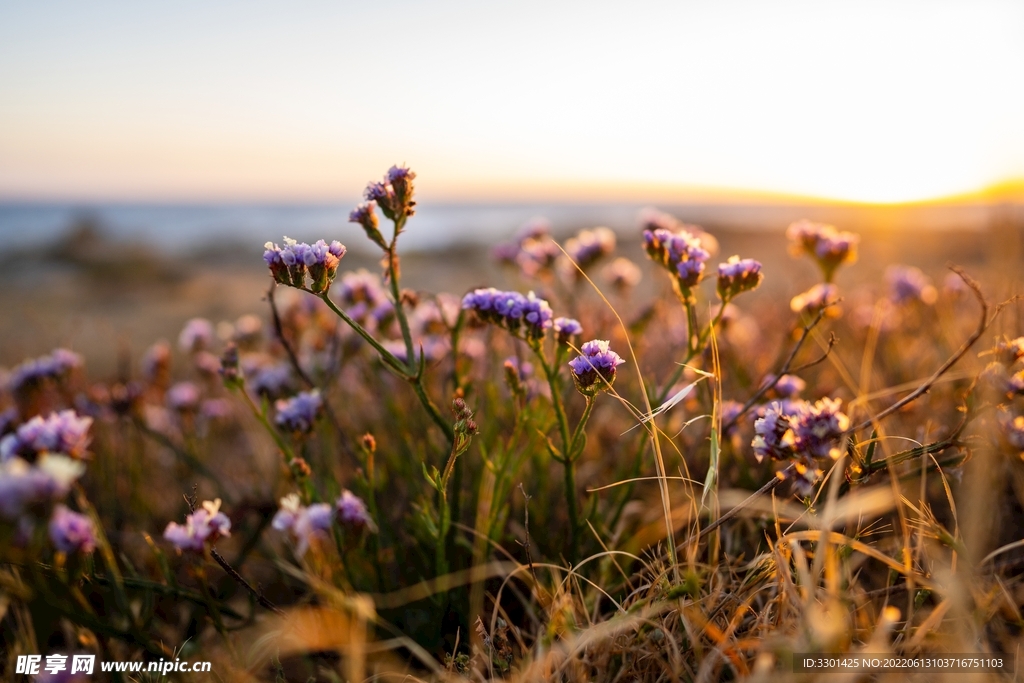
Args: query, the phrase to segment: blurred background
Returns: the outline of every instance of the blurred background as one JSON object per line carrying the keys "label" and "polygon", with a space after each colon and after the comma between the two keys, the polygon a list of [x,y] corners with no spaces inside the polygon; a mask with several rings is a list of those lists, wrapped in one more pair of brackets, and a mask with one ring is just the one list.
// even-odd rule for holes
{"label": "blurred background", "polygon": [[339,238],[352,250],[343,267],[373,266],[376,258],[347,216],[365,185],[397,162],[417,171],[418,211],[404,236],[408,287],[456,292],[500,279],[488,250],[534,216],[547,216],[558,237],[603,224],[617,231],[628,255],[642,261],[636,224],[639,209],[652,205],[717,234],[725,257],[737,250],[762,259],[770,280],[800,276],[786,256],[781,231],[794,219],[811,218],[864,234],[861,259],[849,277],[873,277],[888,261],[901,260],[939,274],[948,259],[976,267],[1019,264],[1024,196],[1024,4],[1017,2],[761,2],[511,3],[432,2],[178,3],[159,7],[114,1],[0,4],[0,366],[59,344],[85,352],[96,370],[115,365],[118,349],[141,349],[158,337],[172,338],[190,316],[229,319],[260,308],[269,281],[259,254],[265,240]]}

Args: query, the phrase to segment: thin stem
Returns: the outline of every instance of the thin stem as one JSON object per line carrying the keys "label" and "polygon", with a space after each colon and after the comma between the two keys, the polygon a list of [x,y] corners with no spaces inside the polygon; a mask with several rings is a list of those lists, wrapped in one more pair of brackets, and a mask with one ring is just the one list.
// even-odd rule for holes
{"label": "thin stem", "polygon": [[387,251],[389,283],[394,303],[396,316],[398,319],[407,353],[407,366],[412,373],[414,361],[414,347],[411,332],[401,299],[399,259],[397,253],[397,240],[406,220],[406,215],[403,213],[394,219],[394,234]]}

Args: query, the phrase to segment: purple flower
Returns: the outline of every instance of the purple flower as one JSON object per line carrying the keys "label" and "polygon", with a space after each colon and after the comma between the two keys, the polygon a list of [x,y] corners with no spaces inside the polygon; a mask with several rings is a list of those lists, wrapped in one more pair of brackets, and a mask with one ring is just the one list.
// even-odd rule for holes
{"label": "purple flower", "polygon": [[555,265],[563,255],[557,244],[548,236],[533,238],[528,238],[519,243],[519,251],[514,261],[526,277],[534,277],[551,272]]}
{"label": "purple flower", "polygon": [[645,250],[650,258],[665,267],[676,277],[678,285],[685,295],[701,281],[705,270],[705,263],[711,254],[701,246],[700,239],[686,231],[676,233],[660,228],[653,230],[645,230],[643,237]]}
{"label": "purple flower", "polygon": [[837,459],[842,453],[839,442],[851,424],[849,418],[840,411],[841,400],[826,397],[812,404],[806,404],[804,408],[791,422],[795,438],[795,447],[797,451],[815,458],[826,458]]}
{"label": "purple flower", "polygon": [[596,395],[599,391],[609,389],[615,379],[617,366],[625,362],[617,353],[610,349],[608,341],[600,340],[592,340],[583,344],[580,350],[582,354],[569,362],[572,375],[575,384],[580,393],[588,397]]}
{"label": "purple flower", "polygon": [[414,188],[413,182],[417,174],[406,167],[392,166],[386,174],[383,182],[369,182],[363,195],[367,201],[376,203],[384,214],[389,220],[396,221],[414,214],[415,201],[413,200]]}
{"label": "purple flower", "polygon": [[57,550],[64,553],[71,554],[78,552],[85,554],[91,553],[96,548],[96,540],[95,531],[92,520],[86,516],[72,511],[64,505],[56,505],[49,526],[49,534],[52,541]]}
{"label": "purple flower", "polygon": [[32,461],[45,453],[62,453],[74,458],[83,456],[90,440],[89,431],[93,421],[91,417],[79,417],[74,410],[65,410],[58,413],[52,413],[47,417],[36,416],[23,424],[12,434],[8,434],[0,440],[0,461],[16,456]]}
{"label": "purple flower", "polygon": [[280,500],[280,508],[272,521],[272,526],[279,531],[287,531],[296,541],[296,555],[304,556],[314,538],[327,538],[336,513],[328,503],[319,503],[308,506],[301,505],[298,495],[293,493]]}
{"label": "purple flower", "polygon": [[794,297],[791,301],[791,310],[797,313],[802,313],[810,315],[818,313],[824,307],[827,316],[838,315],[838,310],[835,305],[838,300],[838,288],[834,285],[827,282],[815,285],[805,292]]}
{"label": "purple flower", "polygon": [[1024,416],[1014,416],[1004,409],[1001,409],[998,416],[998,421],[1004,437],[1007,443],[1014,449],[1023,454],[1024,454]]}
{"label": "purple flower", "polygon": [[180,525],[173,522],[169,523],[164,532],[164,538],[170,542],[180,551],[202,552],[207,545],[212,545],[218,538],[230,536],[231,521],[224,513],[220,512],[221,501],[219,498],[213,501],[205,501],[199,509],[186,516],[185,525]]}
{"label": "purple flower", "polygon": [[565,251],[572,263],[567,263],[566,272],[572,279],[578,279],[582,277],[579,269],[586,271],[602,257],[615,251],[616,241],[615,233],[607,227],[598,227],[590,230],[583,230],[566,242]]}
{"label": "purple flower", "polygon": [[568,343],[572,337],[582,334],[583,329],[581,324],[575,319],[564,317],[559,317],[554,319],[553,324],[553,329],[559,343],[564,344]]}
{"label": "purple flower", "polygon": [[885,280],[888,286],[890,299],[896,304],[906,304],[916,301],[929,305],[934,303],[937,299],[937,290],[921,270],[915,267],[902,265],[891,265],[886,269]]}
{"label": "purple flower", "polygon": [[547,301],[539,298],[531,291],[525,296],[515,291],[500,291],[494,288],[481,288],[464,295],[461,308],[473,311],[483,320],[503,327],[513,333],[530,340],[541,339],[553,324],[553,314]]}
{"label": "purple flower", "polygon": [[200,400],[200,390],[193,382],[184,381],[175,384],[168,389],[166,396],[166,402],[169,408],[181,412],[193,412],[198,409]]}
{"label": "purple flower", "polygon": [[13,369],[7,379],[6,384],[9,390],[16,392],[47,379],[55,380],[67,377],[73,369],[81,367],[83,360],[81,355],[66,349],[57,348],[48,355],[24,361]]}
{"label": "purple flower", "polygon": [[248,371],[249,379],[249,386],[252,392],[258,396],[265,396],[269,398],[277,398],[289,390],[292,385],[292,369],[288,363],[284,362],[272,365],[264,365]]}
{"label": "purple flower", "polygon": [[778,461],[795,456],[795,436],[791,428],[790,421],[799,411],[799,407],[794,404],[787,405],[779,402],[773,402],[767,408],[762,416],[755,420],[754,428],[755,434],[752,444],[756,461],[761,462],[766,456]]}
{"label": "purple flower", "polygon": [[162,381],[169,370],[171,357],[171,347],[164,341],[159,341],[148,348],[141,359],[141,367],[143,376],[150,382],[154,382]]}
{"label": "purple flower", "polygon": [[774,394],[782,398],[794,399],[806,388],[806,382],[799,377],[792,375],[784,375],[775,381],[775,375],[769,374],[763,380],[761,386],[765,386],[771,384],[774,380],[775,384],[772,390]]}
{"label": "purple flower", "polygon": [[285,431],[296,433],[306,433],[312,431],[316,419],[322,410],[323,402],[318,389],[307,392],[302,392],[289,399],[280,399],[275,404],[277,414],[275,420],[276,424]]}
{"label": "purple flower", "polygon": [[805,253],[814,258],[822,272],[826,282],[831,282],[835,270],[843,263],[856,261],[859,236],[848,232],[840,232],[830,225],[801,220],[793,223],[787,228],[787,236],[791,242],[791,252],[795,257]]}
{"label": "purple flower", "polygon": [[731,256],[725,264],[719,264],[718,269],[717,291],[720,298],[724,301],[728,301],[742,292],[749,291],[757,288],[763,280],[762,267],[761,263],[752,259],[741,259],[737,256]]}
{"label": "purple flower", "polygon": [[43,454],[33,465],[18,456],[7,458],[0,462],[0,516],[9,519],[16,519],[23,514],[28,507],[36,503],[59,500],[66,496],[71,486],[85,472],[85,465],[81,462],[60,454]]}
{"label": "purple flower", "polygon": [[642,278],[642,274],[639,268],[630,259],[623,257],[619,257],[613,261],[604,269],[603,274],[605,280],[617,290],[622,292],[636,286]]}
{"label": "purple flower", "polygon": [[755,421],[754,453],[759,462],[766,456],[778,460],[800,456],[811,459],[828,457],[834,460],[841,455],[840,442],[850,424],[849,418],[840,411],[841,401],[837,399],[824,398],[812,404],[800,400],[793,401],[773,402],[767,409],[762,417]]}
{"label": "purple flower", "polygon": [[200,351],[206,348],[211,344],[214,334],[213,327],[209,320],[202,318],[193,318],[187,322],[179,335],[178,342],[181,349],[187,352],[195,352]]}
{"label": "purple flower", "polygon": [[370,516],[364,501],[345,489],[335,503],[335,515],[340,526],[344,529],[359,532],[365,529],[376,530],[375,524]]}
{"label": "purple flower", "polygon": [[327,291],[336,274],[340,259],[344,256],[347,250],[340,242],[334,241],[328,245],[323,239],[311,245],[284,237],[284,248],[270,242],[265,243],[264,259],[270,269],[272,275],[278,283],[302,289],[307,287],[307,274],[310,280],[308,288],[311,292],[319,294]]}
{"label": "purple flower", "polygon": [[1011,340],[1007,338],[998,341],[996,347],[992,349],[989,353],[995,356],[999,362],[1008,367],[1012,366],[1024,357],[1024,337],[1018,337]]}
{"label": "purple flower", "polygon": [[379,223],[376,214],[376,209],[377,205],[375,201],[371,201],[358,205],[349,215],[349,222],[359,224],[363,229],[369,239],[385,250],[389,247],[379,229]]}

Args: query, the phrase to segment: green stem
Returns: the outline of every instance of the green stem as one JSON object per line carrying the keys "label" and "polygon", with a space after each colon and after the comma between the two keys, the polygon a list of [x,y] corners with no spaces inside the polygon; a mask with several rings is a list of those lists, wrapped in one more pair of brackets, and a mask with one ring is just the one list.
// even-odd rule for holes
{"label": "green stem", "polygon": [[404,213],[394,219],[394,234],[387,251],[389,283],[394,303],[396,316],[398,319],[407,353],[407,362],[408,372],[412,372],[415,364],[414,347],[411,332],[401,299],[401,292],[399,278],[399,261],[397,253],[397,240],[406,220]]}
{"label": "green stem", "polygon": [[[340,317],[378,352],[383,362],[394,370],[411,383],[421,403],[437,426],[441,429],[450,443],[454,440],[454,435],[451,425],[447,423],[442,414],[426,393],[421,372],[410,374],[410,368],[404,364],[385,348],[357,322],[335,305],[325,293],[317,295]],[[404,314],[398,313],[400,320],[404,320]],[[415,358],[411,353],[409,359]],[[400,310],[400,306],[396,306],[396,310]]]}
{"label": "green stem", "polygon": [[578,555],[579,541],[579,514],[577,509],[575,475],[575,463],[572,459],[566,458],[562,462],[564,469],[565,495],[567,500],[571,535],[570,556],[570,561],[575,562]]}

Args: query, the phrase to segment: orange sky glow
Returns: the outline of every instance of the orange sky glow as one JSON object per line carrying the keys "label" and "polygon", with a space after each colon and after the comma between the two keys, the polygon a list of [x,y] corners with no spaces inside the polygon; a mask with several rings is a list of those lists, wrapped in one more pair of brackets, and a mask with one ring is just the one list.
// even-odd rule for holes
{"label": "orange sky glow", "polygon": [[955,196],[967,201],[1024,197],[1024,109],[1024,2],[745,2],[543,3],[389,2],[377,3],[177,3],[160,7],[117,1],[101,3],[10,3],[0,6],[0,200],[346,201],[394,162],[406,162],[418,172],[421,196],[434,200],[768,201],[811,198],[869,203],[901,203]]}

